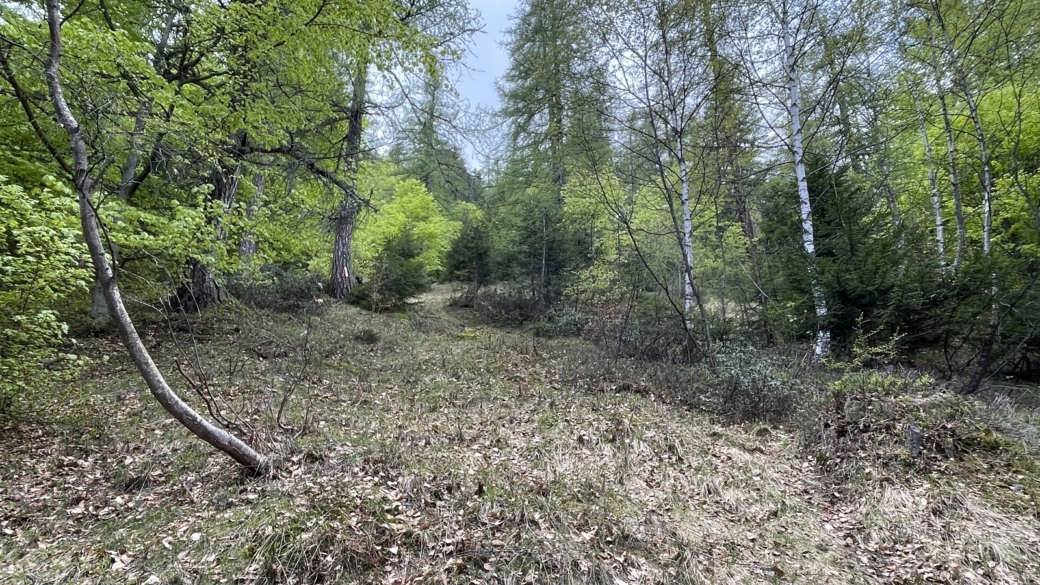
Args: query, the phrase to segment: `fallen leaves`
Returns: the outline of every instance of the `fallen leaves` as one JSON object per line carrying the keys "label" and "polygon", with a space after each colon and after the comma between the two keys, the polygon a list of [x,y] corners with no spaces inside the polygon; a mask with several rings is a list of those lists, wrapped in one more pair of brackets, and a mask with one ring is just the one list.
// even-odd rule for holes
{"label": "fallen leaves", "polygon": [[[0,569],[0,581],[16,573],[51,582],[68,570],[99,582],[161,583],[176,578],[238,583],[332,581],[410,585],[419,583],[588,582],[640,585],[688,580],[707,582],[843,582],[853,574],[867,582],[1011,582],[1036,568],[1037,520],[1012,516],[968,488],[894,482],[891,491],[859,492],[831,488],[782,427],[766,433],[716,425],[703,418],[650,399],[652,385],[638,381],[590,380],[587,394],[573,374],[584,349],[577,340],[540,341],[537,355],[524,335],[484,329],[473,335],[418,335],[399,317],[335,312],[328,317],[349,336],[359,322],[386,332],[379,346],[337,346],[335,362],[313,380],[311,433],[280,445],[278,474],[258,481],[238,477],[227,463],[162,419],[134,394],[110,406],[112,415],[95,438],[29,427],[19,438],[1,437],[0,548],[18,551],[17,567]],[[283,357],[251,365],[271,373]],[[970,496],[948,498],[953,488]],[[997,550],[996,560],[977,551]]]}

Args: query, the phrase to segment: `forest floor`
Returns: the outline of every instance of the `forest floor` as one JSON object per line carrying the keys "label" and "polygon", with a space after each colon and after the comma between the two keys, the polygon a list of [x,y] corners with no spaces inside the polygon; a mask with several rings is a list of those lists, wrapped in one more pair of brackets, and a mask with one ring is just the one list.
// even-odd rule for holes
{"label": "forest floor", "polygon": [[[0,583],[503,583],[889,583],[1040,583],[1040,527],[1036,476],[1001,457],[934,458],[929,466],[876,466],[863,481],[842,482],[823,472],[796,430],[774,425],[726,424],[705,412],[672,404],[655,393],[652,365],[605,362],[596,347],[577,339],[539,339],[528,331],[477,327],[464,310],[447,309],[447,290],[440,287],[405,314],[373,314],[334,304],[308,316],[243,317],[248,311],[222,311],[193,323],[155,323],[142,328],[146,342],[182,393],[191,392],[175,366],[201,365],[225,414],[237,409],[253,444],[279,457],[276,474],[251,478],[168,419],[148,394],[114,338],[96,338],[81,343],[96,363],[56,407],[70,411],[57,421],[5,430],[0,437]],[[291,390],[282,426],[275,419],[283,395]]]}

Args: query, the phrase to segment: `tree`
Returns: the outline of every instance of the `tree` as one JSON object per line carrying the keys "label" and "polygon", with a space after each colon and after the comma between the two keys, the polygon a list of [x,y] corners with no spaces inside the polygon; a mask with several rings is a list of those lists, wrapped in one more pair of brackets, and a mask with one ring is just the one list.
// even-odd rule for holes
{"label": "tree", "polygon": [[409,102],[414,108],[414,113],[398,132],[392,152],[392,157],[408,177],[420,180],[442,206],[449,210],[455,202],[476,202],[482,195],[482,186],[478,177],[470,171],[464,158],[461,140],[469,131],[460,120],[466,119],[467,114],[451,94],[451,86],[445,85],[441,72],[435,72],[422,81],[422,103]]}
{"label": "tree", "polygon": [[68,134],[72,149],[74,186],[78,197],[83,234],[96,273],[109,309],[114,316],[117,329],[132,359],[156,400],[177,420],[197,436],[228,455],[242,465],[257,472],[266,471],[270,464],[269,460],[233,434],[210,423],[179,398],[167,383],[142,342],[125,308],[117,281],[103,245],[94,200],[94,183],[90,175],[91,163],[87,155],[87,148],[82,129],[65,100],[60,71],[62,51],[61,25],[63,20],[58,0],[47,0],[47,22],[50,39],[50,46],[45,68],[48,89],[59,123]]}
{"label": "tree", "polygon": [[[798,189],[803,249],[808,259],[811,293],[817,319],[822,323],[827,317],[827,306],[821,285],[816,274],[815,257],[815,242],[813,230],[812,208],[805,170],[800,90],[798,77],[800,48],[796,47],[796,30],[802,26],[812,17],[816,7],[811,4],[803,8],[800,12],[792,14],[792,6],[784,0],[779,8],[774,8],[774,17],[778,21],[783,42],[783,60],[789,98],[787,108],[791,126],[790,143],[791,152],[794,158],[795,176]],[[826,356],[829,351],[830,333],[822,324],[816,334],[814,354],[816,360]]]}
{"label": "tree", "polygon": [[508,143],[504,164],[496,180],[496,191],[489,198],[494,209],[509,209],[509,215],[495,217],[493,213],[488,219],[510,233],[499,236],[511,242],[495,249],[511,248],[508,264],[512,276],[520,276],[530,284],[532,297],[547,306],[556,300],[566,285],[566,275],[589,260],[585,253],[589,248],[582,231],[564,223],[562,191],[570,173],[583,166],[591,144],[604,145],[602,112],[593,98],[593,89],[603,77],[589,57],[590,40],[584,18],[584,5],[572,0],[531,0],[523,5],[517,23],[509,32],[508,50],[512,59],[500,89],[503,105],[500,114],[506,124]]}
{"label": "tree", "polygon": [[[286,3],[278,8],[245,3],[191,5],[157,13],[135,3],[114,11],[103,1],[92,10],[76,10],[63,19],[57,1],[50,1],[38,22],[31,10],[4,13],[0,59],[5,79],[41,152],[73,183],[79,202],[82,229],[105,303],[129,353],[156,399],[189,430],[251,469],[262,471],[269,460],[237,436],[206,421],[174,393],[142,345],[122,299],[121,269],[143,245],[154,247],[157,270],[178,274],[188,258],[192,276],[176,303],[193,310],[220,298],[213,267],[234,261],[234,234],[242,234],[237,216],[243,208],[236,200],[248,168],[280,162],[308,170],[313,181],[327,182],[357,196],[348,183],[325,164],[343,159],[342,130],[348,130],[348,143],[360,144],[361,125],[342,104],[359,102],[338,77],[342,63],[386,64],[405,51],[430,64],[436,42],[410,28],[399,4],[372,0],[360,11],[356,3],[320,1]],[[34,52],[39,48],[49,55],[42,79],[34,71]],[[65,84],[70,63],[78,73],[71,88]],[[373,33],[331,34],[340,28]],[[63,147],[58,132],[63,129],[71,148]],[[40,21],[47,23],[47,36],[38,35]],[[49,100],[36,99],[39,87]]]}
{"label": "tree", "polygon": [[622,111],[636,113],[636,118],[615,118],[618,123],[629,123],[628,129],[641,137],[643,151],[639,154],[654,170],[656,176],[651,184],[658,190],[672,217],[673,232],[682,262],[683,319],[688,330],[693,328],[691,317],[695,309],[700,318],[700,331],[705,350],[711,347],[711,336],[708,315],[697,283],[694,247],[694,218],[704,192],[694,186],[695,177],[689,160],[694,136],[705,113],[705,106],[716,89],[713,84],[720,81],[714,74],[709,47],[705,45],[706,31],[712,31],[710,20],[689,19],[687,15],[696,7],[690,2],[661,0],[645,5],[614,4],[599,15],[609,60],[619,80],[615,89]]}

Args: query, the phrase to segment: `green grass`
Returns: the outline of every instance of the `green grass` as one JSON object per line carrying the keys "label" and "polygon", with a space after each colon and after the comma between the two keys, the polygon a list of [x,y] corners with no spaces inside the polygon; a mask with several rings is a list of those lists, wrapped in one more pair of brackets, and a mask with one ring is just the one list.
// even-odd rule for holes
{"label": "green grass", "polygon": [[[253,479],[166,419],[108,339],[93,349],[113,356],[82,382],[94,406],[72,424],[24,428],[0,439],[0,581],[5,582],[159,583],[810,583],[954,582],[1035,583],[1040,572],[1040,524],[1028,498],[1036,480],[991,458],[946,462],[927,471],[861,473],[856,484],[838,485],[803,448],[802,433],[774,425],[728,424],[663,400],[662,380],[674,375],[647,363],[604,363],[597,350],[579,339],[535,339],[527,332],[487,328],[470,323],[466,312],[446,309],[447,292],[441,287],[406,314],[377,315],[338,305],[311,319],[272,315],[256,318],[240,307],[206,316],[205,337],[172,336],[159,325],[145,332],[170,379],[183,391],[173,363],[197,359],[212,388],[254,428],[249,440],[278,459],[275,475]],[[273,419],[281,396],[291,386],[294,390],[284,421],[293,431],[281,431]]]}

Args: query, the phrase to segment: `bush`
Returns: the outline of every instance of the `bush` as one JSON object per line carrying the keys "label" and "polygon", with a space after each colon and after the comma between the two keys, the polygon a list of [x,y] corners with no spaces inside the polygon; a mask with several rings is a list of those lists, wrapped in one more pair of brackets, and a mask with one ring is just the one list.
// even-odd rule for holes
{"label": "bush", "polygon": [[699,361],[704,356],[691,341],[684,328],[680,317],[671,310],[655,306],[652,300],[649,306],[626,307],[618,304],[600,306],[596,312],[596,318],[586,329],[586,335],[616,357],[625,357],[648,361],[689,364]]}
{"label": "bush", "polygon": [[370,328],[365,328],[354,335],[354,340],[367,345],[373,345],[379,342],[381,338],[379,334],[374,330]]}
{"label": "bush", "polygon": [[429,287],[430,281],[426,271],[426,263],[422,256],[424,252],[423,244],[409,228],[385,242],[374,262],[373,272],[368,281],[361,283],[352,289],[347,301],[375,312],[397,308],[403,306],[406,300],[426,291]]}
{"label": "bush", "polygon": [[473,309],[487,324],[516,327],[539,318],[543,310],[543,306],[539,299],[533,297],[517,286],[503,290],[482,290],[474,299]]}
{"label": "bush", "polygon": [[718,394],[719,407],[722,413],[743,421],[758,421],[770,423],[786,422],[795,411],[798,404],[806,398],[805,385],[798,382],[789,370],[790,362],[777,355],[764,352],[751,347],[739,347],[717,354],[715,358],[716,389]]}
{"label": "bush", "polygon": [[80,359],[59,349],[68,331],[66,323],[54,309],[55,305],[74,293],[86,290],[91,277],[86,253],[79,234],[76,200],[60,185],[27,192],[17,185],[6,184],[6,177],[0,176],[0,312],[0,416],[13,415],[24,416],[41,404],[44,393],[51,393],[53,384],[69,366],[79,365]]}
{"label": "bush", "polygon": [[595,316],[589,313],[582,312],[568,307],[560,308],[553,307],[548,310],[536,324],[534,331],[535,336],[547,338],[566,337],[577,337],[582,335],[585,329],[593,320]]}
{"label": "bush", "polygon": [[315,299],[321,295],[323,278],[315,274],[297,269],[284,267],[277,265],[263,265],[259,271],[259,275],[250,276],[244,275],[230,277],[226,285],[227,291],[239,301],[256,309],[288,313],[298,313],[305,310],[314,311],[323,309],[325,303],[316,303]]}

